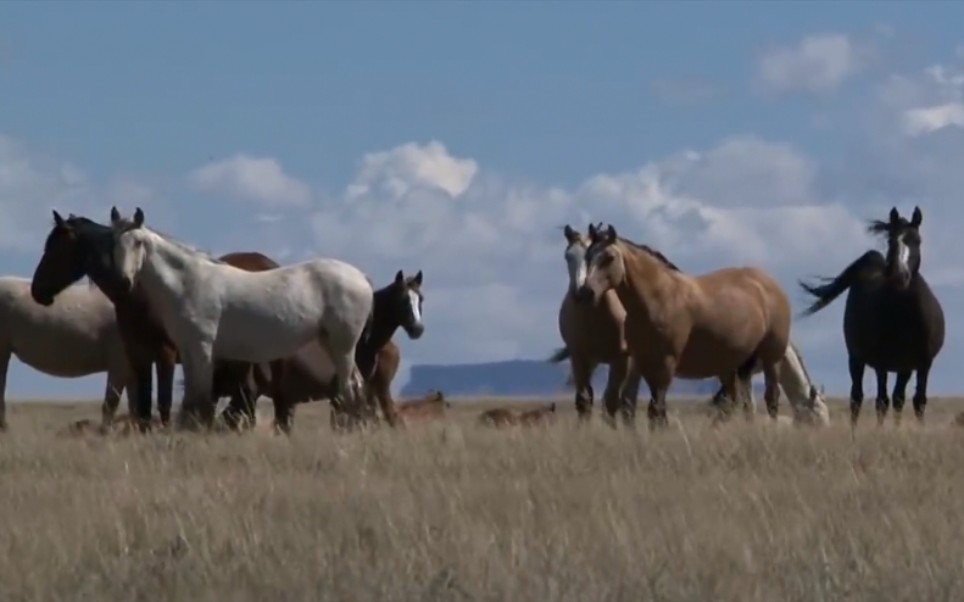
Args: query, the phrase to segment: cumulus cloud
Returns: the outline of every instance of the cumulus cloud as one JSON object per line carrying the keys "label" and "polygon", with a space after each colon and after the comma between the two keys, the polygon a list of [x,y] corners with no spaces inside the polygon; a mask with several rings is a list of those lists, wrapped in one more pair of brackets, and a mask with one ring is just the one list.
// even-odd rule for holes
{"label": "cumulus cloud", "polygon": [[848,36],[836,33],[824,33],[805,37],[795,46],[785,46],[773,48],[760,57],[757,67],[757,74],[760,81],[766,88],[777,93],[798,92],[822,93],[835,89],[845,80],[859,71],[863,65],[863,58],[861,52]]}
{"label": "cumulus cloud", "polygon": [[423,146],[412,143],[402,145],[388,151],[372,153],[365,156],[358,174],[348,190],[348,196],[353,198],[371,194],[383,193],[393,198],[400,198],[415,190],[439,190],[454,198],[461,196],[472,182],[478,168],[476,162],[470,159],[458,159],[450,155],[442,142],[433,140]]}
{"label": "cumulus cloud", "polygon": [[211,193],[228,195],[270,206],[283,206],[287,205],[300,206],[308,204],[311,198],[311,190],[307,184],[285,173],[277,159],[265,157],[253,157],[242,153],[229,158],[208,163],[192,171],[189,176],[189,181],[200,190]]}

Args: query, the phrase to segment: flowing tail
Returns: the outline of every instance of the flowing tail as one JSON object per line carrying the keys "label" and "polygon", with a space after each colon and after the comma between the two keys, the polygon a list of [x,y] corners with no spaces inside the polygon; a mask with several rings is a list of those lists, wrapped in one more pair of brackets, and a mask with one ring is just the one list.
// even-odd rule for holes
{"label": "flowing tail", "polygon": [[568,347],[561,347],[554,352],[548,359],[547,361],[551,363],[559,363],[565,360],[570,358],[571,354]]}
{"label": "flowing tail", "polygon": [[873,250],[867,252],[852,263],[835,278],[821,278],[822,284],[810,284],[800,281],[800,286],[808,293],[818,299],[812,305],[802,312],[800,316],[809,316],[826,307],[851,286],[863,271],[869,268],[883,268],[885,264],[884,257],[877,251]]}

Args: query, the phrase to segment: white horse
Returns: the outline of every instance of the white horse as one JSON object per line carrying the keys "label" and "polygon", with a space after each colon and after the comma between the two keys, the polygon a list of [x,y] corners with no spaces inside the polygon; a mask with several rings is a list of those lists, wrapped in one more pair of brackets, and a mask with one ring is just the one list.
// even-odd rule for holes
{"label": "white horse", "polygon": [[[803,358],[796,346],[790,341],[783,359],[780,363],[780,387],[790,403],[792,410],[794,424],[808,424],[816,426],[825,426],[830,423],[829,412],[823,392],[819,390],[810,377],[804,363]],[[756,409],[756,403],[751,385],[748,392],[751,405]],[[753,369],[751,377],[762,373],[762,367],[757,364]],[[722,387],[713,397],[714,402],[719,401],[723,395]]]}
{"label": "white horse", "polygon": [[2,276],[0,280],[0,428],[6,428],[6,382],[10,359],[15,355],[21,362],[42,373],[63,378],[76,378],[107,371],[107,380],[102,409],[104,424],[110,422],[132,374],[116,320],[113,303],[98,289],[84,285],[69,286],[49,306],[38,303],[31,297],[31,280],[14,276]]}
{"label": "white horse", "polygon": [[132,221],[122,220],[115,207],[110,214],[115,233],[114,258],[121,280],[127,288],[138,284],[180,354],[185,380],[185,398],[180,415],[182,421],[195,406],[202,408],[201,418],[209,427],[215,412],[210,396],[214,358],[259,363],[290,356],[314,339],[318,341],[334,362],[338,395],[356,415],[364,406],[363,383],[355,363],[355,348],[373,311],[373,287],[364,273],[352,265],[335,259],[316,259],[260,272],[250,272],[237,268],[143,226],[144,212],[138,207]]}

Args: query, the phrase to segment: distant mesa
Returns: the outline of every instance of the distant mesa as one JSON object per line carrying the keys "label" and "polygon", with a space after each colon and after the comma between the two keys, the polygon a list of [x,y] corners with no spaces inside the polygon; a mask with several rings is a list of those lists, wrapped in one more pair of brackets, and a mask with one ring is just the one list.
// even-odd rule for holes
{"label": "distant mesa", "polygon": [[[447,396],[496,396],[529,397],[566,396],[574,395],[574,390],[566,386],[569,370],[568,362],[554,365],[542,360],[511,360],[497,362],[447,365],[435,364],[416,365],[412,367],[409,380],[400,392],[403,397],[417,397],[432,389],[444,391]],[[670,395],[702,398],[712,396],[718,388],[718,380],[712,379],[687,381],[677,378],[670,391]],[[593,381],[594,394],[600,404],[608,373],[608,367],[602,364],[596,371]],[[754,381],[754,390],[757,395],[763,395],[762,377]],[[640,388],[639,399],[647,399],[649,394],[644,381]]]}

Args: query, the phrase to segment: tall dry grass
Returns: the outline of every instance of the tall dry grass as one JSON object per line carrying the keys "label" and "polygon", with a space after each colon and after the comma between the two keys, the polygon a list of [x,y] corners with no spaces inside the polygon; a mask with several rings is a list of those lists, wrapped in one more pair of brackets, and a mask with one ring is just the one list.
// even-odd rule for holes
{"label": "tall dry grass", "polygon": [[98,414],[96,406],[61,408],[18,406],[10,413],[11,431],[0,438],[0,600],[113,600],[593,600],[951,600],[964,596],[964,432],[949,426],[950,415],[932,412],[929,426],[875,429],[871,407],[854,441],[838,410],[834,427],[821,433],[743,424],[738,420],[715,432],[701,416],[687,416],[668,432],[651,436],[643,418],[638,432],[612,431],[598,423],[579,430],[568,412],[548,431],[500,431],[476,426],[473,411],[454,411],[450,422],[393,432],[335,436],[328,431],[322,407],[301,408],[290,440],[261,432],[244,435],[155,435],[145,438],[57,438],[54,432],[72,419]]}

